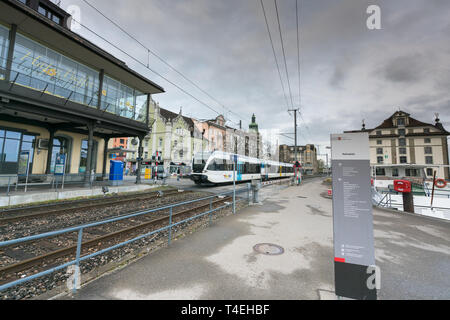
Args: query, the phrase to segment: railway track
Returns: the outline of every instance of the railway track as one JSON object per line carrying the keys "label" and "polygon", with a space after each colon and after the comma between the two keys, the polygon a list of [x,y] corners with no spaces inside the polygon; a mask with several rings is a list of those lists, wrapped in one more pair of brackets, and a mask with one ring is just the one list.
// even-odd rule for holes
{"label": "railway track", "polygon": [[[88,210],[108,206],[114,206],[126,203],[134,200],[138,201],[155,199],[164,196],[178,194],[179,190],[170,190],[159,192],[159,191],[141,194],[135,195],[137,194],[114,197],[110,197],[92,200],[83,200],[71,202],[54,204],[50,205],[37,206],[7,210],[0,212],[0,225],[18,221],[23,221],[29,219],[44,217],[52,215],[66,214],[80,210]],[[183,194],[192,193],[192,191],[184,191]],[[26,212],[30,210],[35,210],[32,213]]]}
{"label": "railway track", "polygon": [[[110,223],[114,226],[106,228],[102,225],[83,231],[83,238],[87,238],[82,243],[82,247],[81,256],[95,252],[141,235],[158,229],[169,224],[169,209],[163,209],[150,214],[122,220],[114,223]],[[49,250],[35,257],[23,260],[0,268],[0,284],[4,284],[15,280],[26,274],[34,274],[57,265],[62,264],[61,260],[68,261],[73,260],[76,254],[76,234],[67,233],[64,237],[56,236],[53,240],[57,238],[57,242],[66,244],[61,248],[51,239],[38,240],[31,244]],[[209,207],[216,208],[220,206],[225,202],[232,200],[232,197],[227,197],[210,202],[207,200],[200,204],[186,205],[176,210],[172,213],[172,224],[182,220],[187,216],[193,216],[199,213],[198,211],[205,212]],[[22,245],[18,248],[23,251],[32,250],[30,243],[26,245]],[[4,257],[6,247],[1,250]]]}

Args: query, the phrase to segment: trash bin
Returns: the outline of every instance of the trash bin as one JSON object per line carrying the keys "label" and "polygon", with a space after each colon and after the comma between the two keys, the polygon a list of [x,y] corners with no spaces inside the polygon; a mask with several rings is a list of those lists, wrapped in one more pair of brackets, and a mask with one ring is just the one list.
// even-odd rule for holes
{"label": "trash bin", "polygon": [[109,179],[111,187],[112,186],[118,186],[123,184],[123,162],[120,161],[110,160],[110,174]]}

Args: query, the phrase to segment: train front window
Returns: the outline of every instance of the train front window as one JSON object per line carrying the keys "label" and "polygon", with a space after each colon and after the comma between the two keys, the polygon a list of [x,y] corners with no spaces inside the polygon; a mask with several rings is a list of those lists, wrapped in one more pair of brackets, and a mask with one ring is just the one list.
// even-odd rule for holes
{"label": "train front window", "polygon": [[193,164],[192,171],[195,173],[202,173],[205,167],[206,163],[206,162],[204,159],[203,161],[199,159],[195,159],[194,163]]}

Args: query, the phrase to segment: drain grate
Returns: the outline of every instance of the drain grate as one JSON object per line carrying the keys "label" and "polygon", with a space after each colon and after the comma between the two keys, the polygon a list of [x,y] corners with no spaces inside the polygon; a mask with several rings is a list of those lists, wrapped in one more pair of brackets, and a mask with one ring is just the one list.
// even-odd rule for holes
{"label": "drain grate", "polygon": [[256,244],[253,248],[256,252],[267,255],[280,255],[284,253],[284,249],[280,246],[274,244],[266,243],[259,243],[261,244]]}

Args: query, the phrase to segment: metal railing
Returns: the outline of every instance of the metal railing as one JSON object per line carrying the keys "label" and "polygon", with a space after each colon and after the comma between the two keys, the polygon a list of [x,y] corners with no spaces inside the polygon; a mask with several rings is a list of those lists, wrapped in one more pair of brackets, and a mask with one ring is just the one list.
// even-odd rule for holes
{"label": "metal railing", "polygon": [[[220,195],[210,196],[202,198],[169,205],[154,209],[142,211],[127,215],[109,219],[102,221],[64,229],[21,238],[0,242],[0,248],[13,245],[19,244],[30,241],[53,237],[71,232],[78,232],[76,254],[76,259],[71,261],[38,273],[7,283],[0,286],[0,291],[2,291],[15,286],[50,274],[73,265],[76,266],[73,281],[72,289],[75,293],[77,287],[76,285],[80,276],[79,266],[81,262],[124,246],[128,244],[164,231],[168,230],[168,245],[170,245],[172,234],[172,228],[179,225],[204,216],[209,214],[209,223],[210,225],[213,213],[220,210],[236,204],[237,202],[246,201],[250,202],[250,184],[247,184],[247,187],[236,190],[236,194],[247,193],[247,196],[237,200],[234,196],[232,202],[213,209],[213,199],[223,197],[233,193],[233,191],[225,192]],[[81,256],[83,230],[89,228],[115,222],[122,220],[143,215],[169,209],[169,224],[166,226],[131,239],[87,255]],[[209,200],[209,210],[174,223],[172,219],[173,213],[173,208],[205,200]]]}

